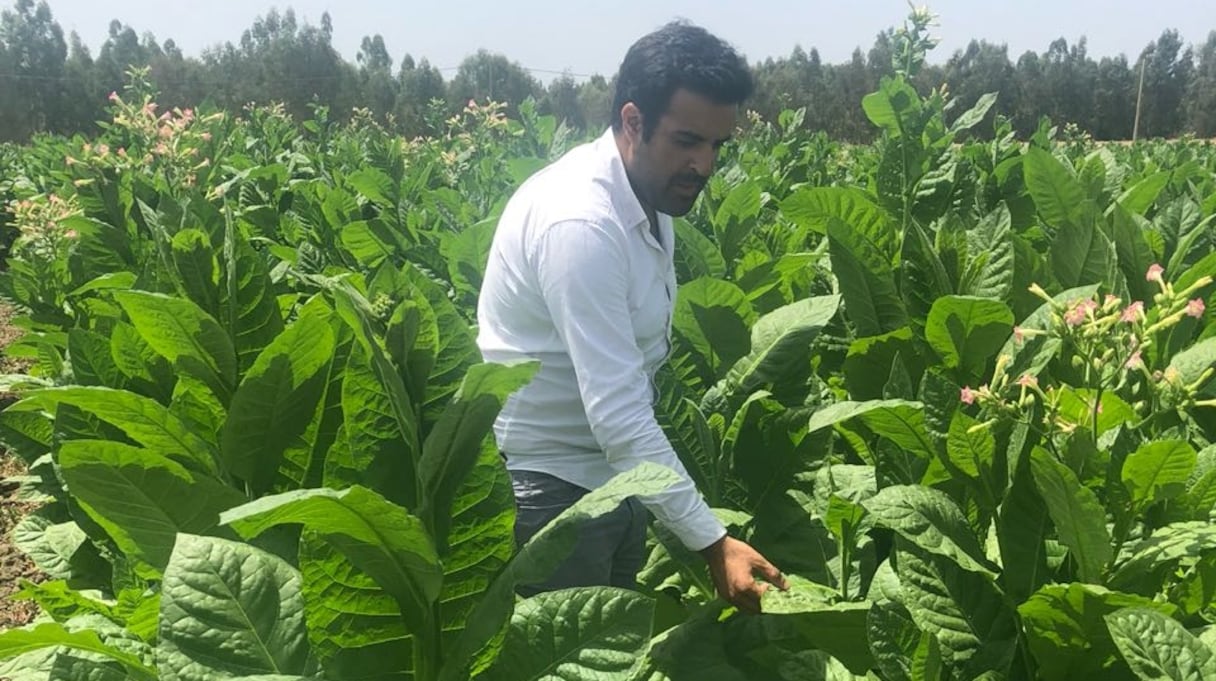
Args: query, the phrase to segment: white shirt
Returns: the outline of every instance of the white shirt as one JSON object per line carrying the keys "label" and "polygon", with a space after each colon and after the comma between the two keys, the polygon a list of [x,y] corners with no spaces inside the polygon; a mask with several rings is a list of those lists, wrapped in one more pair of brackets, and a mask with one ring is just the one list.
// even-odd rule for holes
{"label": "white shirt", "polygon": [[576,148],[523,183],[505,207],[493,239],[478,306],[478,345],[486,362],[540,360],[541,367],[531,382],[508,399],[493,428],[499,448],[507,454],[509,469],[544,472],[590,490],[599,487],[615,475],[647,460],[669,467],[682,477],[681,483],[642,501],[690,550],[702,550],[727,534],[695,487],[654,416],[654,374],[668,355],[677,282],[673,262],[674,232],[670,216],[659,214],[660,244],[652,234],[645,211],[631,189],[611,128],[597,140]]}

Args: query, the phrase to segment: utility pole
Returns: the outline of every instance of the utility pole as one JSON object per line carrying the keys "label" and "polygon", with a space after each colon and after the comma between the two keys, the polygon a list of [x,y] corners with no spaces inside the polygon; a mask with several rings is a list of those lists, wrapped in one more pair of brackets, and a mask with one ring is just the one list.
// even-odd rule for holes
{"label": "utility pole", "polygon": [[1147,63],[1148,52],[1142,53],[1140,71],[1138,92],[1133,132],[1133,144],[1138,138],[1138,131],[1141,114],[1141,110],[1146,63]]}

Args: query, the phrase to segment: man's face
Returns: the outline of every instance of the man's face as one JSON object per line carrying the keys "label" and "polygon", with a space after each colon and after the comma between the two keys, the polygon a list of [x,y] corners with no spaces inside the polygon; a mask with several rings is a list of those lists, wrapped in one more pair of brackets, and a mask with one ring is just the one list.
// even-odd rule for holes
{"label": "man's face", "polygon": [[729,104],[718,104],[707,98],[686,90],[677,90],[672,96],[667,111],[660,119],[649,140],[643,140],[639,130],[633,140],[632,172],[636,176],[634,181],[644,201],[657,211],[678,217],[688,213],[714,170],[719,150],[730,137],[736,126],[737,107]]}

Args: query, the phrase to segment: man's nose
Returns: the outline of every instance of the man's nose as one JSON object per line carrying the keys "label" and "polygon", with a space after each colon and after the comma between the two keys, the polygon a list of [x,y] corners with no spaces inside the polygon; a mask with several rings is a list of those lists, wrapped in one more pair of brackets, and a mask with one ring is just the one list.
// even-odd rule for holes
{"label": "man's nose", "polygon": [[697,148],[690,160],[691,169],[697,173],[701,178],[707,178],[712,174],[717,158],[717,154],[716,150],[712,145],[706,144]]}

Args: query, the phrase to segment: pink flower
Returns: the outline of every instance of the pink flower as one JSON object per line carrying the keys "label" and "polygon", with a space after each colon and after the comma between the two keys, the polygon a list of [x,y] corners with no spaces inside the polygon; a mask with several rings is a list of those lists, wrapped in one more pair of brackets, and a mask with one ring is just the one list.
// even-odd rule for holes
{"label": "pink flower", "polygon": [[1158,264],[1155,263],[1150,266],[1146,274],[1146,280],[1152,282],[1161,282],[1164,269]]}
{"label": "pink flower", "polygon": [[968,405],[974,404],[977,398],[977,393],[968,386],[964,386],[960,392],[960,400],[964,403]]}
{"label": "pink flower", "polygon": [[1082,305],[1077,305],[1067,311],[1064,316],[1065,322],[1070,326],[1079,326],[1085,321],[1086,315],[1086,308]]}
{"label": "pink flower", "polygon": [[1013,331],[1014,338],[1017,343],[1022,343],[1025,339],[1025,335],[1023,329],[1019,326],[1014,326]]}
{"label": "pink flower", "polygon": [[1137,350],[1129,357],[1124,366],[1129,369],[1135,369],[1143,366],[1141,351]]}
{"label": "pink flower", "polygon": [[205,141],[211,141],[212,137],[211,133],[209,132],[204,132],[201,134],[201,138]]}
{"label": "pink flower", "polygon": [[1038,383],[1036,377],[1029,374],[1024,374],[1016,380],[1018,386],[1029,388],[1037,387]]}
{"label": "pink flower", "polygon": [[76,230],[68,230],[64,233],[64,237],[68,239],[75,239],[79,236]]}
{"label": "pink flower", "polygon": [[1205,310],[1205,302],[1200,298],[1196,298],[1189,301],[1186,307],[1186,315],[1197,318],[1201,318]]}
{"label": "pink flower", "polygon": [[1121,315],[1120,320],[1127,323],[1133,323],[1144,319],[1144,303],[1141,301],[1135,301],[1126,308]]}
{"label": "pink flower", "polygon": [[120,99],[116,91],[112,91],[109,95],[108,97],[110,102],[116,102]]}

